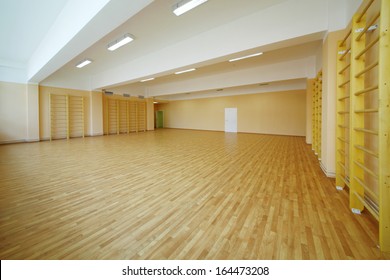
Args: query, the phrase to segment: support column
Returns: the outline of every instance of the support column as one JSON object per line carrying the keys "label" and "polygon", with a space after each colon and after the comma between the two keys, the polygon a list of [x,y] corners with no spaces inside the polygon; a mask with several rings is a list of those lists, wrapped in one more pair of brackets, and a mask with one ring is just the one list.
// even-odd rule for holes
{"label": "support column", "polygon": [[329,33],[323,45],[323,76],[322,78],[323,82],[322,105],[322,122],[321,145],[321,167],[326,175],[329,177],[335,177],[336,167],[336,160],[335,156],[336,150],[336,94],[336,75],[337,71],[336,66],[338,41],[343,39],[344,30],[338,31]]}
{"label": "support column", "polygon": [[147,98],[146,101],[146,114],[147,128],[148,132],[150,130],[154,130],[154,107],[153,98]]}
{"label": "support column", "polygon": [[38,141],[40,140],[39,135],[39,88],[37,84],[29,84],[27,85],[26,94],[27,117],[27,136],[26,140],[29,142]]}

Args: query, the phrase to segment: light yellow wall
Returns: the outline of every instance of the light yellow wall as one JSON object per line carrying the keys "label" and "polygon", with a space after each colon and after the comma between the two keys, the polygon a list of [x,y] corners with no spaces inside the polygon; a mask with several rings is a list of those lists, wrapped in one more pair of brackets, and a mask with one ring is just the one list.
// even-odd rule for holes
{"label": "light yellow wall", "polygon": [[27,86],[26,84],[11,83],[5,82],[0,82],[0,143],[16,142],[21,141],[27,141]]}
{"label": "light yellow wall", "polygon": [[147,113],[147,131],[154,130],[155,125],[154,123],[155,119],[154,114],[154,105],[153,100],[152,98],[148,98],[147,100],[146,98],[147,105],[147,109],[146,107]]}
{"label": "light yellow wall", "polygon": [[[84,96],[84,105],[85,135],[89,136],[94,135],[101,135],[102,133],[102,100],[97,93],[88,91],[77,90],[51,87],[41,86],[39,88],[39,96],[40,112],[39,116],[40,122],[40,136],[41,140],[45,140],[49,139],[50,135],[50,126],[49,103],[49,94],[67,94],[77,96]],[[91,94],[97,94],[92,99],[91,98]],[[97,129],[97,131],[93,131],[93,129]]]}
{"label": "light yellow wall", "polygon": [[201,99],[176,101],[169,102],[168,104],[159,104],[159,110],[164,110],[164,127],[190,129],[211,130],[224,131],[224,112],[225,108],[237,108],[238,132],[306,136],[306,90],[294,90],[294,91],[265,93]]}
{"label": "light yellow wall", "polygon": [[333,177],[335,176],[336,162],[336,107],[336,79],[337,77],[336,72],[337,50],[337,42],[343,38],[344,30],[328,33],[323,45],[323,82],[322,105],[322,122],[321,145],[321,166],[327,176]]}
{"label": "light yellow wall", "polygon": [[28,84],[26,89],[26,93],[27,121],[27,141],[39,141],[39,86],[36,84]]}
{"label": "light yellow wall", "polygon": [[89,93],[90,99],[90,110],[91,114],[90,118],[91,122],[90,135],[92,136],[96,136],[103,135],[103,109],[102,96],[102,92],[91,92]]}

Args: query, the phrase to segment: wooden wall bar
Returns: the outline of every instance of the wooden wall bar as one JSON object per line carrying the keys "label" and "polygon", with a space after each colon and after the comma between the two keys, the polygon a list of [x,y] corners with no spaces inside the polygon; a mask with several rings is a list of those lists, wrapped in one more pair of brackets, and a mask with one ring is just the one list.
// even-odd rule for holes
{"label": "wooden wall bar", "polygon": [[84,97],[79,96],[65,95],[50,94],[49,104],[50,118],[50,140],[57,139],[68,139],[72,137],[84,137],[85,135],[84,101]]}
{"label": "wooden wall bar", "polygon": [[312,149],[317,156],[320,161],[321,159],[321,141],[322,119],[322,71],[320,71],[314,80],[313,89],[313,96],[312,103],[313,101],[312,120],[313,134]]}
{"label": "wooden wall bar", "polygon": [[379,222],[379,244],[382,251],[390,253],[390,145],[389,128],[390,114],[389,87],[390,63],[389,48],[390,42],[388,33],[390,4],[389,0],[364,1],[357,14],[355,14],[350,25],[352,29],[346,30],[346,38],[339,43],[337,67],[338,76],[337,109],[337,156],[336,185],[339,190],[349,186],[350,209],[357,214],[364,210],[369,211]]}
{"label": "wooden wall bar", "polygon": [[105,135],[114,134],[120,134],[134,132],[144,132],[147,130],[146,125],[147,116],[146,105],[146,101],[143,99],[125,97],[117,95],[109,95],[103,94],[103,121],[104,133]]}

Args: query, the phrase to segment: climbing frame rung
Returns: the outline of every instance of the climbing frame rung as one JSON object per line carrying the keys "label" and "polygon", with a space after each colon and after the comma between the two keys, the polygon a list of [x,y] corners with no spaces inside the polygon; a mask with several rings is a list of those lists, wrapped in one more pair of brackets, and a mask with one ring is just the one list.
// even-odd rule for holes
{"label": "climbing frame rung", "polygon": [[378,135],[378,131],[371,130],[362,128],[354,128],[355,131],[365,133],[374,135]]}
{"label": "climbing frame rung", "polygon": [[359,145],[358,145],[353,146],[357,149],[358,149],[367,153],[377,158],[379,157],[377,156],[379,156],[377,152],[371,150]]}
{"label": "climbing frame rung", "polygon": [[373,178],[377,179],[379,178],[378,174],[373,171],[364,165],[360,162],[356,161],[354,161],[354,163],[367,173],[371,175]]}
{"label": "climbing frame rung", "polygon": [[365,93],[370,92],[371,92],[378,89],[378,85],[376,85],[366,88],[363,89],[356,92],[355,93],[355,94],[353,95],[358,96]]}

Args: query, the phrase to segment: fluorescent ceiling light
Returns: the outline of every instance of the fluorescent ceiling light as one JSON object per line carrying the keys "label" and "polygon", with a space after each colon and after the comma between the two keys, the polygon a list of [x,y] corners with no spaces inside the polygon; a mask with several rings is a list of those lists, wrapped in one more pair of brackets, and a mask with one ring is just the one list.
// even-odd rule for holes
{"label": "fluorescent ceiling light", "polygon": [[109,49],[107,50],[113,51],[134,40],[134,38],[129,34],[125,34],[125,35],[118,39],[110,43],[107,48]]}
{"label": "fluorescent ceiling light", "polygon": [[91,63],[93,61],[89,59],[83,59],[85,60],[81,61],[78,63],[76,65],[77,68],[81,68]]}
{"label": "fluorescent ceiling light", "polygon": [[177,16],[179,16],[200,5],[208,1],[209,0],[182,0],[173,6],[173,13]]}
{"label": "fluorescent ceiling light", "polygon": [[190,68],[192,69],[189,69],[181,71],[175,72],[175,74],[180,74],[193,71],[197,70],[194,68]]}
{"label": "fluorescent ceiling light", "polygon": [[231,62],[244,59],[257,56],[264,54],[261,52],[259,53],[257,53],[241,57],[233,59],[230,59],[229,62]]}
{"label": "fluorescent ceiling light", "polygon": [[139,82],[144,82],[153,80],[156,78],[150,78],[142,80]]}

